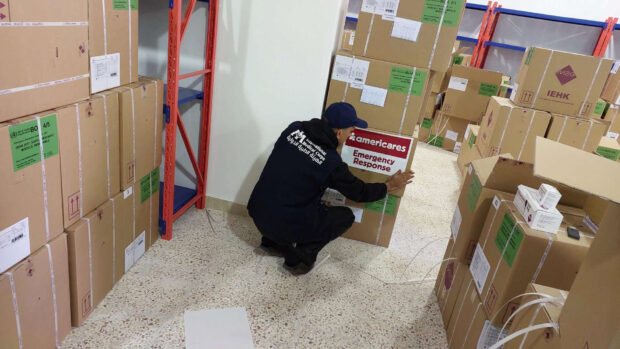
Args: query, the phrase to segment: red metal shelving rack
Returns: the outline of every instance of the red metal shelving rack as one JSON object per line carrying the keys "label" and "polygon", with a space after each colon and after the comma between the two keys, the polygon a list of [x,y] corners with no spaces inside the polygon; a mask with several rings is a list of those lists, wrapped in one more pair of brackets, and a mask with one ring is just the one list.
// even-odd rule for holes
{"label": "red metal shelving rack", "polygon": [[[208,3],[208,12],[205,51],[205,60],[204,69],[186,74],[180,74],[180,54],[181,44],[197,0],[190,0],[182,17],[182,0],[169,0],[169,25],[168,62],[166,96],[164,111],[166,117],[165,136],[164,180],[161,192],[161,211],[160,225],[162,229],[162,238],[168,240],[172,239],[172,229],[174,221],[195,204],[198,209],[204,209],[205,203],[212,103],[213,79],[217,31],[218,5],[218,0],[203,1]],[[179,104],[194,99],[202,99],[202,111],[199,146],[197,159],[191,145],[182,119],[179,110]],[[176,144],[177,128],[180,133],[189,156],[196,176],[197,185],[195,190],[175,185]],[[184,79],[203,76],[203,92],[195,91],[179,87],[179,81]]]}

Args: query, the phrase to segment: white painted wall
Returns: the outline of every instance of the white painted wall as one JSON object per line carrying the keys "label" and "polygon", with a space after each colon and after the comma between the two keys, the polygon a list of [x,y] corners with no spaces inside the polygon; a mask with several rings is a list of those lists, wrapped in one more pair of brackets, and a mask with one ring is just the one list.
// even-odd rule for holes
{"label": "white painted wall", "polygon": [[[213,197],[242,204],[246,203],[277,137],[286,126],[293,121],[321,116],[332,56],[344,22],[347,0],[266,0],[258,1],[236,0],[220,0],[217,50],[207,195]],[[140,74],[165,78],[167,50],[167,1],[145,2],[140,3]],[[205,5],[198,3],[199,8],[190,23],[182,49],[181,67],[183,72],[202,68],[204,51]],[[178,138],[176,185],[194,187],[193,170]],[[193,142],[197,143],[198,103],[185,112],[183,117]],[[199,89],[202,83],[189,81]]]}

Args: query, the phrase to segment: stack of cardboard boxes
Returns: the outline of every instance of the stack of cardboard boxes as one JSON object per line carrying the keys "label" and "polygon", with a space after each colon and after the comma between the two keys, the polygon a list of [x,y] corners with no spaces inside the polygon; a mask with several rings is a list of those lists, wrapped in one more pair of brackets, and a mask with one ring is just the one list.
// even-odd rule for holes
{"label": "stack of cardboard boxes", "polygon": [[[620,176],[620,167],[596,155],[540,137],[535,140],[534,158],[528,163],[500,155],[473,161],[469,164],[451,225],[452,234],[435,287],[436,294],[451,348],[473,348],[488,347],[509,334],[547,323],[557,323],[578,333],[566,337],[579,337],[579,349],[588,343],[612,343],[619,321],[616,313],[607,311],[603,316],[608,323],[601,330],[583,320],[587,302],[594,302],[597,310],[617,303],[616,299],[593,299],[593,290],[602,287],[606,295],[618,291],[618,280],[586,285],[585,280],[592,282],[596,276],[601,277],[601,265],[618,267],[612,251],[618,244],[617,204],[620,200],[619,192],[602,183],[609,176]],[[565,332],[550,327],[532,332],[504,346],[518,348],[522,341],[531,345],[526,347],[544,347],[564,340]],[[564,301],[583,312],[578,317],[577,310],[562,308]],[[606,240],[609,247],[599,243],[599,239]],[[534,299],[547,299],[531,303]]]}
{"label": "stack of cardboard boxes", "polygon": [[[442,74],[449,68],[452,57],[452,51],[465,5],[464,1],[451,1],[446,4],[429,0],[420,2],[376,1],[363,1],[355,33],[345,31],[341,44],[341,49],[335,56],[326,102],[326,107],[336,102],[347,102],[354,106],[359,117],[367,121],[369,125],[369,130],[356,130],[341,150],[342,157],[357,177],[369,182],[384,182],[398,170],[410,169],[417,141],[413,136],[419,116],[425,109],[424,102],[428,100],[435,75]],[[357,218],[353,228],[344,236],[377,245],[388,246],[403,190],[388,195],[384,200],[366,204],[350,202],[337,193],[329,193],[326,198],[330,203],[351,206]]]}
{"label": "stack of cardboard boxes", "polygon": [[0,323],[0,347],[28,347],[45,348],[58,346],[73,325],[79,326],[124,273],[158,237],[159,167],[161,155],[163,81],[137,77],[138,1],[94,1],[62,0],[51,3],[10,2],[1,10],[0,41],[4,53],[0,67],[0,156],[0,212],[0,307],[6,316]]}

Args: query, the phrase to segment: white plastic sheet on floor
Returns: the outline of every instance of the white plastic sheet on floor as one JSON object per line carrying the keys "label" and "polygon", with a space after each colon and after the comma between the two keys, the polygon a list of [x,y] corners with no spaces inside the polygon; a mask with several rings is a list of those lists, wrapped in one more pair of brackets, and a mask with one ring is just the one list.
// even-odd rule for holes
{"label": "white plastic sheet on floor", "polygon": [[246,310],[243,306],[236,308],[231,308],[215,309],[195,311],[186,311],[184,316],[185,322],[185,343],[187,349],[219,348],[220,349],[254,349],[253,341],[247,316]]}

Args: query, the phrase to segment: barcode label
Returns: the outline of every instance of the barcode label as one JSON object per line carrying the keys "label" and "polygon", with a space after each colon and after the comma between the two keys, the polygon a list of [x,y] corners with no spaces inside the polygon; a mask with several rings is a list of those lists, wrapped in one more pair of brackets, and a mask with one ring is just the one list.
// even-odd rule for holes
{"label": "barcode label", "polygon": [[90,61],[91,75],[91,93],[99,92],[108,89],[120,86],[120,53],[115,53],[106,55],[91,57]]}
{"label": "barcode label", "polygon": [[478,340],[477,349],[487,349],[489,348],[499,341],[504,338],[508,335],[508,330],[500,331],[500,329],[492,325],[489,320],[486,320]]}
{"label": "barcode label", "polygon": [[475,251],[470,267],[471,274],[479,294],[482,294],[482,289],[483,291],[490,269],[490,265],[479,243],[476,246]]}
{"label": "barcode label", "polygon": [[385,0],[384,5],[382,16],[382,19],[385,20],[393,21],[395,17],[399,4],[399,0]]}

